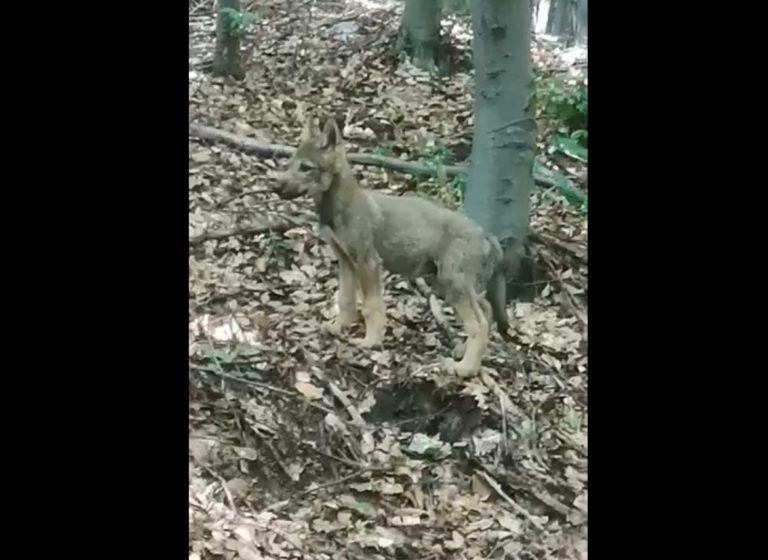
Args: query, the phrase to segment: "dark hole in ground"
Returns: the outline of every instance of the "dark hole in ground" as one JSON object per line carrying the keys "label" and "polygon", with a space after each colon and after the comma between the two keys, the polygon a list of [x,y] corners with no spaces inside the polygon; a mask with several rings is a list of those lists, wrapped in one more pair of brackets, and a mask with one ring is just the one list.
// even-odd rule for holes
{"label": "dark hole in ground", "polygon": [[425,380],[410,380],[408,381],[380,387],[374,393],[376,404],[366,416],[366,420],[375,423],[384,423],[397,424],[403,430],[424,433],[431,436],[439,434],[442,440],[450,443],[457,441],[469,433],[481,423],[481,411],[476,405],[476,400],[472,396],[452,394],[450,388],[438,388],[433,381]]}

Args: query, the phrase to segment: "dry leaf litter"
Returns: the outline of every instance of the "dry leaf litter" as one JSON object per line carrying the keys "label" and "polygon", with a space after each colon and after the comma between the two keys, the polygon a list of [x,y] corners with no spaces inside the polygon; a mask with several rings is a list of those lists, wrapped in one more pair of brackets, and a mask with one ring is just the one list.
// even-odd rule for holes
{"label": "dry leaf litter", "polygon": [[[282,163],[189,137],[190,290],[189,513],[190,559],[352,558],[587,558],[587,219],[555,194],[540,189],[532,196],[531,249],[536,271],[535,298],[510,303],[514,344],[506,349],[495,332],[480,376],[463,382],[440,374],[436,363],[453,346],[424,293],[399,277],[387,276],[386,297],[389,329],[383,350],[362,350],[323,331],[321,324],[333,315],[337,272],[329,249],[316,237],[310,201],[277,199],[267,174]],[[265,2],[255,4],[263,17],[242,42],[247,78],[241,83],[209,77],[215,22],[210,1],[190,5],[190,120],[270,143],[294,145],[301,129],[299,104],[320,105],[342,122],[349,150],[370,153],[387,141],[396,157],[413,161],[436,140],[446,143],[459,163],[468,156],[471,140],[472,80],[467,72],[436,80],[389,56],[399,11],[387,3]],[[377,167],[354,167],[365,187],[405,193],[419,187],[417,179]],[[566,73],[574,61],[564,61],[554,43],[533,40],[534,63]],[[468,46],[468,29],[452,21],[453,43]],[[449,307],[438,305],[454,337],[462,333]]]}

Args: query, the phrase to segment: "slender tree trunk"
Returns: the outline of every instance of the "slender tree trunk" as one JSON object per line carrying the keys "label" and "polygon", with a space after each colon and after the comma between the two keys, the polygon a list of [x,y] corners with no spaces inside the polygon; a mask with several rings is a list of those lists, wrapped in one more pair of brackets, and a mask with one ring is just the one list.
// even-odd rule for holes
{"label": "slender tree trunk", "polygon": [[212,72],[216,76],[223,76],[228,75],[237,79],[242,79],[244,75],[240,59],[240,35],[232,26],[230,16],[221,10],[228,8],[240,12],[240,0],[218,0],[218,10],[216,28],[216,39]]}
{"label": "slender tree trunk", "polygon": [[557,5],[559,0],[549,0],[548,12],[547,16],[546,29],[546,34],[554,34],[554,26],[555,16],[557,9]]}
{"label": "slender tree trunk", "polygon": [[574,22],[575,0],[551,0],[548,20],[547,25],[547,33],[560,37],[567,41],[572,40],[574,36]]}
{"label": "slender tree trunk", "polygon": [[588,0],[577,0],[575,12],[575,37],[577,42],[583,44],[586,42],[587,38],[588,10]]}
{"label": "slender tree trunk", "polygon": [[547,26],[551,4],[550,0],[538,0],[537,3],[536,15],[532,20],[532,27],[538,33],[547,33]]}
{"label": "slender tree trunk", "polygon": [[474,128],[468,186],[465,197],[465,212],[484,228],[497,236],[504,248],[507,266],[506,275],[512,281],[518,274],[529,224],[530,195],[533,187],[534,135],[534,119],[532,103],[531,32],[531,6],[529,0],[472,0],[473,51],[475,72],[474,115]]}
{"label": "slender tree trunk", "polygon": [[406,53],[415,65],[426,70],[435,70],[443,66],[443,54],[440,24],[442,13],[442,0],[405,0],[405,5],[402,17],[396,49]]}
{"label": "slender tree trunk", "polygon": [[531,0],[531,12],[532,24],[532,28],[535,28],[535,23],[538,19],[540,0]]}

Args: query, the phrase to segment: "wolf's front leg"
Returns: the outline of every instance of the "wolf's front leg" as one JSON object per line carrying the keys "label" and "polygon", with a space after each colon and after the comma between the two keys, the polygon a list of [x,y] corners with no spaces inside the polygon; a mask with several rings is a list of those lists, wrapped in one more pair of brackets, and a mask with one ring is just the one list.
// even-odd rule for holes
{"label": "wolf's front leg", "polygon": [[365,338],[352,340],[352,342],[364,347],[376,346],[382,344],[386,326],[386,316],[383,298],[382,277],[382,271],[379,262],[374,259],[369,259],[356,268],[363,295],[363,312],[366,330]]}
{"label": "wolf's front leg", "polygon": [[339,335],[345,329],[353,325],[358,320],[357,305],[357,294],[358,284],[352,261],[342,248],[332,230],[326,227],[321,227],[320,234],[330,246],[338,264],[339,287],[337,300],[339,311],[335,318],[324,325],[326,330],[335,335]]}
{"label": "wolf's front leg", "polygon": [[345,329],[353,325],[358,320],[357,303],[357,288],[358,284],[352,264],[344,254],[337,253],[339,268],[339,281],[338,302],[339,312],[335,319],[327,325],[328,330],[334,334],[339,334]]}

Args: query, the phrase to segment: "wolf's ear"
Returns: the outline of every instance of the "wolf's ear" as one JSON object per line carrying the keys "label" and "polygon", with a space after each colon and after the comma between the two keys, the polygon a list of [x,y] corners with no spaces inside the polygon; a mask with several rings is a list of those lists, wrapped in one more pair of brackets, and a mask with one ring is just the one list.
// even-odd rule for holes
{"label": "wolf's ear", "polygon": [[314,112],[310,110],[306,110],[304,113],[304,126],[302,134],[302,140],[308,140],[318,137],[319,131],[317,121]]}
{"label": "wolf's ear", "polygon": [[323,146],[324,149],[333,149],[342,144],[342,136],[340,131],[334,118],[331,117],[326,121],[323,132],[324,139]]}

